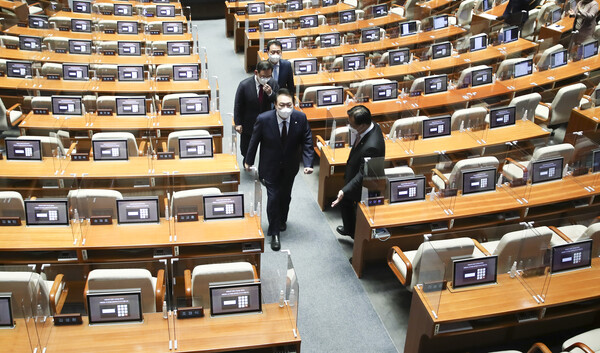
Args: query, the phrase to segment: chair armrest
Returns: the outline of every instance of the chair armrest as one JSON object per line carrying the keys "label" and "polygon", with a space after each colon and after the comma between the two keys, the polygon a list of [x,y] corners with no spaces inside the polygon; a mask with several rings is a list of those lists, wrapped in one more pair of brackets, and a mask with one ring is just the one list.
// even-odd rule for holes
{"label": "chair armrest", "polygon": [[585,352],[586,353],[595,353],[595,351],[585,344],[581,342],[577,342],[573,344],[565,349],[564,350],[568,352],[574,349],[574,348],[578,348]]}
{"label": "chair armrest", "polygon": [[188,269],[187,268],[184,272],[184,277],[185,293],[186,297],[191,298],[192,294],[191,292],[192,290],[192,286],[191,281],[192,283],[191,275],[191,271]]}
{"label": "chair armrest", "polygon": [[472,239],[476,248],[484,254],[484,255],[489,256],[491,255],[488,250],[483,247],[476,239]]}
{"label": "chair armrest", "polygon": [[143,156],[145,151],[146,146],[146,142],[145,140],[141,140],[139,148],[138,153],[139,156]]}
{"label": "chair armrest", "polygon": [[[62,293],[64,290],[59,293],[59,289],[62,284],[62,282],[64,275],[59,273],[55,278],[49,294],[49,303],[50,301],[51,314],[60,314],[63,306],[66,299],[66,291],[64,294]],[[59,304],[56,303],[56,299],[57,293],[59,296]]]}
{"label": "chair armrest", "polygon": [[76,150],[77,142],[72,142],[67,152],[67,156],[70,156],[73,152],[74,151]]}
{"label": "chair armrest", "polygon": [[252,265],[254,281],[257,282],[259,281],[259,279],[256,267],[255,265]]}
{"label": "chair armrest", "polygon": [[549,110],[547,119],[543,119],[534,114],[535,115],[534,120],[536,120],[540,122],[544,122],[551,121],[552,110],[550,104],[543,102],[541,102],[537,105],[541,105],[545,107]]}
{"label": "chair armrest", "polygon": [[168,149],[167,144],[164,140],[162,143],[162,151],[164,152],[168,152]]}
{"label": "chair armrest", "polygon": [[349,90],[346,90],[346,93],[353,99],[355,99],[355,97],[353,93]]}
{"label": "chair armrest", "polygon": [[447,188],[449,184],[449,181],[446,176],[443,175],[440,171],[435,168],[433,170],[432,168],[432,173],[436,175],[444,182],[445,188]]}
{"label": "chair armrest", "polygon": [[21,115],[16,121],[12,122],[11,123],[10,117],[10,113],[18,108],[22,111],[21,104],[22,103],[17,103],[12,106],[6,110],[6,115],[7,125],[10,126],[16,126],[24,119],[26,115],[25,114],[21,114]]}
{"label": "chair armrest", "polygon": [[156,291],[155,295],[156,301],[156,306],[157,312],[162,312],[163,308],[162,309],[165,296],[165,291],[166,287],[164,273],[164,269],[160,269],[157,274]]}
{"label": "chair armrest", "polygon": [[505,160],[505,165],[508,163],[513,164],[519,168],[525,173],[528,171],[526,167],[520,163],[509,157],[506,157]]}
{"label": "chair armrest", "polygon": [[554,226],[549,226],[550,229],[564,240],[570,243],[574,241],[570,239],[570,238],[556,227]]}
{"label": "chair armrest", "polygon": [[527,353],[533,353],[539,350],[540,352],[545,353],[552,353],[552,352],[545,344],[540,342],[536,342],[528,351]]}
{"label": "chair armrest", "polygon": [[[410,283],[412,276],[412,265],[406,256],[399,247],[393,246],[388,253],[388,260],[387,258],[388,265],[392,271],[403,285],[405,286]],[[393,256],[396,252],[406,266],[407,270],[406,273],[406,277],[400,273],[399,269],[395,265],[393,261]]]}

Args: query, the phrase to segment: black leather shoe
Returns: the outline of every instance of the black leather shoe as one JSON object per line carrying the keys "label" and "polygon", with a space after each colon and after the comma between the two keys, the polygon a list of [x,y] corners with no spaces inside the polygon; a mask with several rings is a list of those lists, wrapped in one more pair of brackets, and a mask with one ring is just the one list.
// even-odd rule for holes
{"label": "black leather shoe", "polygon": [[336,229],[336,230],[340,235],[344,236],[348,236],[352,238],[354,238],[354,235],[347,232],[343,226],[338,226]]}
{"label": "black leather shoe", "polygon": [[287,226],[286,222],[282,222],[280,225],[280,231],[286,231],[287,227]]}
{"label": "black leather shoe", "polygon": [[279,234],[276,234],[271,236],[271,249],[274,251],[279,251],[281,247],[280,243]]}

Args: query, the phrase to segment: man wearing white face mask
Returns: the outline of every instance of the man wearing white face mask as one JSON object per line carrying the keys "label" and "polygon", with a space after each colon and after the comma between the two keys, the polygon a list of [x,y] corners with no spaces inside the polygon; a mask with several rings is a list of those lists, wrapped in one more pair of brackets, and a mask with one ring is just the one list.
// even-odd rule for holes
{"label": "man wearing white face mask", "polygon": [[295,93],[295,89],[293,71],[292,67],[290,62],[281,58],[282,54],[282,44],[277,40],[272,40],[267,43],[267,48],[269,57],[269,61],[273,66],[273,78],[278,82],[279,88],[285,88],[290,91],[293,96]]}
{"label": "man wearing white face mask", "polygon": [[293,109],[293,97],[287,89],[280,89],[277,95],[275,109],[259,115],[255,123],[244,166],[248,171],[254,163],[256,153],[260,143],[259,177],[267,190],[267,213],[269,224],[267,235],[271,236],[271,248],[275,251],[280,250],[280,232],[286,230],[292,188],[295,176],[298,172],[300,160],[303,162],[305,175],[313,172],[313,153],[312,134],[305,114]]}

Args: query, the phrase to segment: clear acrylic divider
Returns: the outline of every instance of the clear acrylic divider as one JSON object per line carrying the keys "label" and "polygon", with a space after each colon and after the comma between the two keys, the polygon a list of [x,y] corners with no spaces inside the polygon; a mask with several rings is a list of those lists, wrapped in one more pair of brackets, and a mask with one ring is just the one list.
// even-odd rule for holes
{"label": "clear acrylic divider", "polygon": [[446,154],[446,151],[436,151],[438,154],[438,158],[433,172],[432,173],[432,179],[435,175],[435,184],[437,180],[436,191],[432,189],[428,199],[437,203],[442,209],[446,215],[450,215],[454,214],[454,207],[458,196],[461,183],[459,184],[459,178],[457,178],[453,181],[449,179],[455,164],[450,156]]}
{"label": "clear acrylic divider", "polygon": [[[331,111],[327,109],[327,115],[325,121],[325,127],[323,136],[319,135],[316,137],[317,141],[317,145],[322,151],[326,151],[325,156],[329,155],[333,162],[339,162],[337,160],[338,150],[343,150],[347,148],[349,139],[349,134],[346,130],[349,128],[338,123],[332,115]],[[344,159],[343,154],[339,152],[341,159]]]}
{"label": "clear acrylic divider", "polygon": [[411,284],[415,285],[417,290],[421,292],[423,297],[426,301],[426,304],[429,312],[434,319],[437,319],[440,311],[440,306],[442,294],[444,290],[444,283],[447,279],[447,273],[446,268],[448,264],[438,251],[437,247],[434,242],[429,241],[428,234],[426,234],[424,243],[420,246],[421,250],[421,259],[418,271],[412,273],[413,278]]}
{"label": "clear acrylic divider", "polygon": [[575,132],[572,137],[572,143],[574,147],[574,154],[569,167],[569,171],[575,177],[594,172],[595,176],[585,181],[579,181],[579,178],[574,178],[575,181],[590,193],[595,191],[595,186],[598,176],[598,171],[600,171],[600,145],[593,139],[596,134],[594,133]]}
{"label": "clear acrylic divider", "polygon": [[512,141],[507,144],[508,148],[504,159],[505,163],[501,166],[500,173],[500,186],[518,202],[524,205],[528,203],[531,191],[531,184],[528,182],[531,178],[531,169],[524,166],[531,160],[534,146],[539,145],[544,139],[539,140],[531,140],[526,144],[522,144],[516,141]]}
{"label": "clear acrylic divider", "polygon": [[[384,171],[385,157],[380,157],[372,158],[368,157],[364,159],[364,169],[359,173],[363,173],[361,202],[365,205],[368,212],[371,223],[374,223],[376,219],[376,210],[384,204],[387,181]],[[376,229],[377,234],[376,235],[379,239],[389,237],[389,232],[385,229]]]}

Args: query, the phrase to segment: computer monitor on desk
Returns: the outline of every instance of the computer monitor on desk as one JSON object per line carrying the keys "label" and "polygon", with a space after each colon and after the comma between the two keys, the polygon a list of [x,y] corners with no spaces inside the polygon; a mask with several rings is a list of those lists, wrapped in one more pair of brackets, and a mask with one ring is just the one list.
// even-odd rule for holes
{"label": "computer monitor on desk", "polygon": [[431,76],[424,78],[425,94],[432,94],[439,93],[447,91],[447,75],[443,74],[445,75]]}
{"label": "computer monitor on desk", "polygon": [[204,214],[204,220],[223,219],[244,218],[244,194],[232,194],[230,195],[213,195],[209,196],[207,195],[203,196]]}
{"label": "computer monitor on desk", "polygon": [[441,15],[439,16],[434,16],[432,21],[433,23],[433,30],[439,30],[437,29],[447,28],[449,24],[448,19],[448,15]]}
{"label": "computer monitor on desk", "polygon": [[600,170],[600,149],[599,149],[592,151],[592,172],[595,173],[599,172]]}
{"label": "computer monitor on desk", "polygon": [[282,51],[293,51],[297,50],[297,38],[295,37],[281,37],[279,38],[275,38],[281,43],[282,47]]}
{"label": "computer monitor on desk", "polygon": [[182,22],[163,22],[162,27],[162,33],[165,35],[176,35],[183,34],[184,30],[184,26]]}
{"label": "computer monitor on desk", "polygon": [[551,54],[550,63],[550,68],[552,69],[567,65],[568,61],[567,50],[565,49]]}
{"label": "computer monitor on desk", "polygon": [[0,327],[5,328],[10,328],[14,327],[14,319],[12,311],[12,293],[0,293]]}
{"label": "computer monitor on desk", "polygon": [[146,115],[145,97],[119,97],[115,99],[116,102],[117,116],[142,116]]}
{"label": "computer monitor on desk", "polygon": [[180,115],[188,115],[209,114],[209,95],[199,95],[201,96],[185,97],[179,97],[180,109]]}
{"label": "computer monitor on desk", "polygon": [[407,48],[404,48],[400,49],[392,50],[388,51],[388,61],[390,66],[400,65],[402,64],[406,64],[410,62],[410,50]]}
{"label": "computer monitor on desk", "polygon": [[471,74],[471,86],[474,87],[480,86],[493,83],[492,82],[493,76],[492,69],[491,67],[487,67],[482,69],[472,71]]}
{"label": "computer monitor on desk", "polygon": [[167,54],[171,56],[182,55],[190,55],[191,51],[191,47],[189,42],[183,41],[180,41],[176,42],[167,42]]}
{"label": "computer monitor on desk", "polygon": [[321,0],[321,6],[324,7],[332,6],[336,4],[337,4],[337,0]]}
{"label": "computer monitor on desk", "polygon": [[132,42],[118,41],[118,53],[119,55],[128,56],[141,56],[141,43],[139,42]]}
{"label": "computer monitor on desk", "polygon": [[131,65],[125,66],[120,65],[117,67],[118,71],[118,81],[144,81],[144,67],[141,65],[137,66],[129,66]]}
{"label": "computer monitor on desk", "polygon": [[292,11],[299,11],[303,9],[303,4],[302,0],[287,0],[286,3],[286,10],[291,12]]}
{"label": "computer monitor on desk", "polygon": [[153,197],[126,198],[117,200],[117,206],[118,224],[124,224],[155,223],[159,223],[159,200],[157,195]]}
{"label": "computer monitor on desk", "polygon": [[264,14],[265,12],[265,3],[263,2],[257,2],[253,3],[250,3],[246,5],[247,7],[247,13],[250,14]]}
{"label": "computer monitor on desk", "polygon": [[133,21],[117,21],[117,33],[120,34],[138,34],[138,26],[137,22]]}
{"label": "computer monitor on desk", "polygon": [[400,36],[406,36],[413,35],[417,33],[417,22],[415,21],[406,21],[408,22],[403,22],[399,24],[400,32]]}
{"label": "computer monitor on desk", "polygon": [[51,96],[52,108],[52,115],[74,115],[78,116],[82,115],[82,98],[74,96]]}
{"label": "computer monitor on desk", "polygon": [[86,293],[86,297],[88,313],[88,320],[90,325],[115,323],[142,322],[143,320],[141,289],[137,289],[109,290],[90,290]]}
{"label": "computer monitor on desk", "polygon": [[173,5],[156,5],[156,17],[175,17],[175,6]]}
{"label": "computer monitor on desk", "polygon": [[389,200],[390,204],[402,202],[415,201],[420,201],[425,199],[426,177],[421,175],[418,176],[410,177],[393,178],[389,180]]}
{"label": "computer monitor on desk", "polygon": [[344,71],[348,71],[361,70],[365,69],[366,61],[366,55],[363,53],[359,54],[344,55],[343,58],[343,67]]}
{"label": "computer monitor on desk", "polygon": [[581,57],[582,59],[586,59],[598,55],[598,42],[597,40],[593,40],[583,43],[580,47],[581,53]]}
{"label": "computer monitor on desk", "polygon": [[318,15],[308,15],[304,16],[300,16],[299,21],[300,19],[300,28],[314,28],[318,26]]}
{"label": "computer monitor on desk", "polygon": [[373,28],[369,28],[363,29],[361,31],[361,40],[363,43],[379,41],[380,40],[381,30],[378,26]]}
{"label": "computer monitor on desk", "polygon": [[29,15],[28,18],[28,24],[30,28],[45,29],[49,28],[48,16],[42,15]]}
{"label": "computer monitor on desk", "polygon": [[41,37],[29,36],[20,35],[19,38],[19,48],[20,50],[31,51],[41,51],[42,49],[42,41]]}
{"label": "computer monitor on desk", "polygon": [[128,160],[128,155],[127,140],[97,140],[92,143],[93,152],[93,156],[95,161],[104,161],[111,160],[109,161],[122,160]]}
{"label": "computer monitor on desk", "polygon": [[485,168],[480,168],[467,170],[462,172],[463,181],[462,188],[462,195],[490,191],[495,191],[496,179],[496,168],[492,167]]}
{"label": "computer monitor on desk", "polygon": [[121,16],[131,16],[133,12],[133,9],[131,4],[114,4],[113,11],[114,15]]}
{"label": "computer monitor on desk", "polygon": [[301,75],[316,74],[318,71],[318,62],[316,58],[312,58],[310,59],[303,59],[295,60],[294,63],[294,74],[297,75]]}
{"label": "computer monitor on desk", "polygon": [[503,107],[499,108],[491,109],[489,115],[489,119],[490,129],[507,126],[515,125],[516,115],[516,107],[512,106],[513,107]]}
{"label": "computer monitor on desk", "polygon": [[553,24],[561,20],[562,16],[562,8],[558,7],[551,11],[551,12],[549,16],[550,23]]}
{"label": "computer monitor on desk", "polygon": [[501,29],[503,38],[501,42],[502,43],[507,44],[518,40],[519,38],[519,31],[518,27],[514,26],[510,27],[509,27]]}
{"label": "computer monitor on desk", "polygon": [[592,252],[592,246],[593,242],[591,238],[586,240],[554,246],[552,248],[552,258],[551,273],[555,273],[577,269],[588,268],[591,266]]}
{"label": "computer monitor on desk", "polygon": [[533,71],[533,60],[531,59],[527,59],[515,64],[514,65],[514,78],[517,78],[529,75],[531,75]]}
{"label": "computer monitor on desk", "polygon": [[563,157],[558,157],[540,161],[536,161],[532,163],[532,173],[531,180],[533,184],[541,182],[551,181],[558,180],[562,179],[563,165],[564,160]]}
{"label": "computer monitor on desk", "polygon": [[372,8],[372,14],[373,18],[376,18],[386,16],[388,13],[388,5],[386,4],[381,4],[377,5],[374,5]]}
{"label": "computer monitor on desk", "polygon": [[69,40],[69,53],[72,54],[77,54],[90,55],[92,51],[92,41],[90,40]]}
{"label": "computer monitor on desk", "polygon": [[210,299],[210,308],[211,316],[217,316],[230,314],[253,313],[260,313],[262,310],[261,283],[249,281],[241,283],[221,283],[209,285]]}
{"label": "computer monitor on desk", "polygon": [[334,33],[320,34],[320,45],[322,48],[335,47],[340,46],[341,37],[340,33]]}
{"label": "computer monitor on desk", "polygon": [[72,32],[76,32],[91,33],[92,31],[92,20],[82,19],[71,19],[71,30]]}
{"label": "computer monitor on desk", "polygon": [[66,199],[39,199],[35,200],[24,200],[25,206],[26,224],[29,226],[52,225],[59,225],[64,226],[69,225],[68,208],[68,203]]}
{"label": "computer monitor on desk", "polygon": [[178,139],[179,147],[179,155],[180,159],[203,158],[213,158],[213,141],[212,137],[181,137]]}
{"label": "computer monitor on desk", "polygon": [[330,89],[323,89],[317,91],[317,106],[321,107],[326,106],[340,105],[343,104],[343,87],[333,87]]}
{"label": "computer monitor on desk", "polygon": [[398,95],[398,83],[395,81],[390,83],[374,84],[372,87],[372,98],[373,102],[378,101],[393,100],[397,99]]}
{"label": "computer monitor on desk", "polygon": [[451,134],[451,116],[442,116],[444,117],[439,117],[427,119],[423,121],[423,130],[422,135],[423,139],[436,137],[447,136]]}
{"label": "computer monitor on desk", "polygon": [[340,11],[338,14],[339,19],[339,23],[342,24],[354,22],[356,21],[356,14],[355,10],[346,10],[344,11]]}
{"label": "computer monitor on desk", "polygon": [[198,64],[192,64],[190,65],[173,65],[173,77],[172,75],[174,81],[195,81],[199,80],[199,68]]}
{"label": "computer monitor on desk", "polygon": [[487,48],[488,38],[486,34],[479,34],[481,35],[472,36],[469,40],[469,51],[472,52],[485,49]]}
{"label": "computer monitor on desk", "polygon": [[92,7],[90,2],[86,1],[73,0],[72,3],[72,12],[75,13],[91,13],[91,11]]}
{"label": "computer monitor on desk", "polygon": [[489,11],[493,6],[494,0],[482,0],[481,3],[481,11],[484,12]]}
{"label": "computer monitor on desk", "polygon": [[63,64],[63,80],[89,80],[89,65],[85,64]]}
{"label": "computer monitor on desk", "polygon": [[438,44],[433,44],[431,48],[432,50],[432,59],[437,59],[441,58],[448,57],[451,55],[452,51],[451,43],[447,41],[448,42],[436,43]]}
{"label": "computer monitor on desk", "polygon": [[42,159],[41,141],[36,139],[37,140],[32,140],[12,138],[5,138],[5,144],[6,156],[7,160],[18,160],[37,161],[41,161]]}
{"label": "computer monitor on desk", "polygon": [[21,78],[32,77],[32,65],[30,62],[14,61],[6,61],[6,76],[13,78]]}
{"label": "computer monitor on desk", "polygon": [[485,256],[485,257],[462,259],[453,261],[453,275],[452,288],[460,288],[473,286],[495,284],[497,281],[497,268],[498,256]]}
{"label": "computer monitor on desk", "polygon": [[270,18],[266,19],[260,19],[259,22],[259,26],[260,30],[264,32],[271,31],[276,31],[279,29],[278,26],[278,19],[276,18]]}

